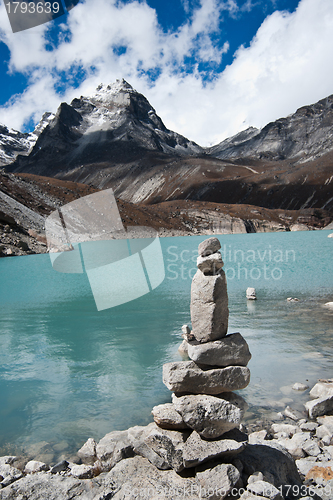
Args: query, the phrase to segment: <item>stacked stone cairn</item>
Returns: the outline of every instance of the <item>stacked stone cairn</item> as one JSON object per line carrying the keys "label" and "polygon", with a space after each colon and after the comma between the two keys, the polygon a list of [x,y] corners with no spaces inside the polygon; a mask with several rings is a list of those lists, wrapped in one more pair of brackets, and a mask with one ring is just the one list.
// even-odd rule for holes
{"label": "stacked stone cairn", "polygon": [[[229,313],[226,278],[224,272],[219,239],[212,237],[199,244],[197,264],[198,270],[193,278],[191,290],[191,310],[192,332],[186,324],[182,327],[184,340],[180,349],[187,354],[188,360],[168,363],[163,366],[163,382],[173,392],[172,402],[154,407],[152,412],[156,426],[161,429],[160,439],[154,434],[155,450],[161,456],[161,447],[165,449],[165,464],[179,472],[183,469],[197,466],[202,463],[214,459],[232,457],[242,451],[246,445],[247,436],[239,430],[247,405],[244,399],[232,391],[244,389],[250,382],[250,372],[247,366],[251,356],[247,343],[239,332],[227,335]],[[229,463],[230,471],[236,469]],[[235,479],[237,474],[233,471]]]}

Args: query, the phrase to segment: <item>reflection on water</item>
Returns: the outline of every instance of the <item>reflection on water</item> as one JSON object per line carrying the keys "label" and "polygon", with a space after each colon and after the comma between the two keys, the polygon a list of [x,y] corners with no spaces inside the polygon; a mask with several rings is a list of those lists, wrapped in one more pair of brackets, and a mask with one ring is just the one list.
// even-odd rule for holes
{"label": "reflection on water", "polygon": [[[150,411],[153,406],[170,400],[170,393],[162,383],[162,363],[180,359],[177,349],[181,341],[181,325],[191,322],[189,311],[191,278],[194,274],[197,244],[206,237],[161,238],[167,276],[162,285],[150,293],[136,300],[98,313],[85,275],[64,275],[53,270],[47,255],[1,259],[0,309],[0,389],[2,397],[0,412],[0,454],[18,452],[23,449],[50,462],[76,451],[89,436],[98,439],[110,431],[148,423],[151,419]],[[332,377],[331,366],[333,355],[333,311],[322,306],[332,299],[333,275],[332,252],[333,240],[328,238],[325,231],[319,232],[242,235],[224,235],[219,238],[232,253],[225,255],[225,267],[234,268],[236,274],[228,280],[230,315],[229,333],[239,331],[248,341],[252,355],[250,363],[251,383],[242,393],[249,403],[248,420],[269,419],[288,405],[301,410],[309,392],[295,392],[290,387],[296,382],[305,382],[311,387],[318,378]],[[258,301],[247,301],[244,294],[248,285],[256,288]],[[268,270],[258,280],[256,268],[264,270],[265,264]],[[286,302],[288,296],[299,297],[299,302]],[[286,250],[293,250],[292,259],[286,260]]]}

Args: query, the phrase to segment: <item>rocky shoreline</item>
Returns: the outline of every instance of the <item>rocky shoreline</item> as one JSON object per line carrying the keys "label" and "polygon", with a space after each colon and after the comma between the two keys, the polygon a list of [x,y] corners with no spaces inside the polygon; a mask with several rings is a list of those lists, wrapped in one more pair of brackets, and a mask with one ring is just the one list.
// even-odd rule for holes
{"label": "rocky shoreline", "polygon": [[[307,414],[299,412],[288,407],[276,416],[276,421],[266,424],[264,429],[251,432],[246,423],[239,425],[237,429],[224,433],[224,441],[238,443],[238,448],[215,457],[204,455],[203,449],[194,451],[199,464],[177,471],[185,442],[174,440],[177,431],[163,428],[156,424],[159,412],[158,406],[153,409],[155,421],[145,426],[136,426],[127,430],[110,432],[97,442],[90,437],[76,455],[53,465],[25,456],[0,456],[0,500],[18,499],[23,500],[70,500],[74,498],[83,500],[130,499],[148,499],[171,500],[191,498],[258,500],[275,499],[304,499],[331,500],[333,488],[333,416],[331,411],[333,398],[333,380],[321,380],[310,391],[311,400],[306,404]],[[294,384],[294,390],[309,390],[302,384]],[[219,439],[203,440],[206,443],[217,443]]]}

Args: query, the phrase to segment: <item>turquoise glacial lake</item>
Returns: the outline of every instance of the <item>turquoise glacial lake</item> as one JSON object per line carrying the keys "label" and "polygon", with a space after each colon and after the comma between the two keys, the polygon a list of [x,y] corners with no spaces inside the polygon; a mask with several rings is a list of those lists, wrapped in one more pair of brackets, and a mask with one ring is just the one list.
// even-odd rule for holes
{"label": "turquoise glacial lake", "polygon": [[[171,394],[162,383],[162,364],[181,359],[177,351],[181,338],[181,326],[190,323],[190,293],[191,279],[196,269],[197,246],[206,236],[160,238],[165,266],[165,279],[156,289],[135,300],[98,312],[86,274],[63,274],[53,269],[48,254],[0,259],[0,455],[41,449],[47,443],[51,462],[76,451],[90,436],[97,440],[108,432],[150,423],[152,406],[171,401]],[[229,333],[240,332],[246,339],[252,352],[250,385],[240,393],[250,403],[245,422],[272,418],[287,405],[301,409],[309,394],[296,392],[290,388],[296,382],[305,382],[311,387],[319,378],[333,377],[333,311],[323,305],[333,299],[333,238],[328,238],[329,231],[304,232],[228,235],[220,235],[229,293]],[[245,292],[250,285],[257,289],[257,301],[247,302]],[[298,302],[287,302],[287,297],[298,297]]]}

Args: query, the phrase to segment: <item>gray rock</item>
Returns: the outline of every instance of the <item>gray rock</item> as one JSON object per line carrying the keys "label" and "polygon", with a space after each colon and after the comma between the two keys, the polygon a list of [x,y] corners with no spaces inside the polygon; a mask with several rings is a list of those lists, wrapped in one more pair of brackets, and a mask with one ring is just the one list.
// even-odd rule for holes
{"label": "gray rock", "polygon": [[306,422],[299,425],[299,428],[303,431],[308,431],[313,432],[317,429],[318,425],[318,423],[314,422]]}
{"label": "gray rock", "polygon": [[248,478],[248,484],[252,484],[252,483],[260,481],[264,481],[271,484],[274,484],[274,478],[269,472],[265,471],[264,475],[262,472],[256,472],[250,476]]}
{"label": "gray rock", "polygon": [[249,440],[249,444],[259,444],[266,439],[267,435],[267,431],[265,429],[263,430],[254,432],[249,434],[248,438]]}
{"label": "gray rock", "polygon": [[10,465],[14,464],[15,461],[19,459],[18,458],[17,456],[4,456],[0,457],[0,465],[8,464]]}
{"label": "gray rock", "polygon": [[220,252],[216,252],[207,256],[199,256],[197,259],[197,266],[200,271],[206,275],[215,275],[222,268],[224,264],[222,260],[222,257]]}
{"label": "gray rock", "polygon": [[303,445],[310,439],[310,432],[299,432],[294,434],[291,439],[279,439],[279,444],[285,448],[294,458],[302,458],[304,455],[303,449]]}
{"label": "gray rock", "polygon": [[321,452],[321,451],[316,441],[309,439],[302,445],[302,449],[308,454],[306,455],[315,456],[315,457],[318,456]]}
{"label": "gray rock", "polygon": [[129,438],[132,443],[135,452],[143,457],[148,458],[149,462],[156,466],[158,469],[165,470],[170,469],[170,465],[158,454],[149,447],[144,441],[147,436],[148,438],[149,431],[147,431],[146,427],[136,426],[129,429]]}
{"label": "gray rock", "polygon": [[25,499],[34,500],[70,500],[74,499],[87,500],[92,500],[97,492],[97,488],[93,491],[90,484],[73,477],[66,477],[58,475],[51,475],[44,472],[40,472],[35,474],[30,474],[24,477],[10,485],[2,489],[0,495],[1,500]]}
{"label": "gray rock", "polygon": [[201,488],[201,496],[204,498],[208,498],[211,500],[223,500],[237,484],[240,478],[240,474],[237,468],[231,464],[219,464],[213,467],[210,467],[202,471],[198,470],[196,474],[196,477],[199,481]]}
{"label": "gray rock", "polygon": [[302,413],[287,406],[284,411],[285,416],[295,421],[299,421],[304,415]]}
{"label": "gray rock", "polygon": [[183,420],[181,416],[175,409],[174,405],[171,403],[167,403],[153,407],[152,412],[154,419],[155,423],[160,427],[166,429],[177,430],[184,429],[188,428],[188,427]]}
{"label": "gray rock", "polygon": [[24,472],[27,473],[34,473],[44,471],[46,471],[50,469],[49,465],[39,461],[31,460],[25,465]]}
{"label": "gray rock", "polygon": [[8,463],[0,463],[0,475],[2,478],[0,482],[1,486],[5,487],[16,481],[21,478],[24,474],[20,470],[15,467],[14,467]]}
{"label": "gray rock", "polygon": [[71,464],[69,465],[70,473],[71,475],[79,479],[88,479],[92,478],[94,474],[94,470],[93,466],[89,465],[82,464],[80,465],[75,464]]}
{"label": "gray rock", "polygon": [[324,415],[326,416],[321,416],[317,418],[317,422],[322,425],[326,425],[325,426],[330,432],[333,436],[333,416]]}
{"label": "gray rock", "polygon": [[316,418],[316,417],[324,415],[333,411],[333,395],[329,397],[322,397],[315,399],[316,400],[306,402],[304,406],[308,412],[310,418]]}
{"label": "gray rock", "polygon": [[173,396],[173,403],[176,410],[181,416],[183,420],[190,428],[195,430],[203,437],[207,439],[213,439],[218,437],[232,429],[239,427],[244,415],[247,405],[243,398],[233,393],[226,393],[218,396],[200,395],[188,395],[179,397]]}
{"label": "gray rock", "polygon": [[133,450],[133,446],[128,436],[128,431],[127,430],[123,431],[114,431],[107,434],[100,440],[96,447],[96,454],[98,459],[103,463],[105,470],[109,470],[117,463],[122,459],[130,457],[134,454]]}
{"label": "gray rock", "polygon": [[331,439],[333,436],[332,432],[325,424],[318,426],[316,430],[316,436],[318,439],[322,439],[326,436],[327,436]]}
{"label": "gray rock", "polygon": [[253,494],[252,495],[249,491],[245,491],[239,498],[239,500],[263,500],[267,500],[267,497],[259,497]]}
{"label": "gray rock", "polygon": [[256,481],[256,482],[248,484],[247,489],[250,493],[255,495],[259,497],[263,497],[268,498],[271,500],[284,500],[279,490],[273,485],[265,481]]}
{"label": "gray rock", "polygon": [[310,456],[308,457],[307,457],[296,460],[296,465],[299,472],[301,474],[304,476],[308,473],[311,468],[315,465],[316,461],[316,457]]}
{"label": "gray rock", "polygon": [[227,333],[229,312],[228,307],[227,285],[224,271],[222,269],[215,275],[204,275],[199,269],[193,278],[191,288],[191,311],[192,333],[197,341],[206,342],[223,338]]}
{"label": "gray rock", "polygon": [[249,348],[247,343],[240,333],[235,333],[225,336],[223,339],[205,343],[193,342],[189,342],[187,349],[189,358],[190,358],[197,363],[207,365],[212,365],[221,367],[225,367],[234,365],[241,366],[246,366],[251,358]]}
{"label": "gray rock", "polygon": [[[163,457],[163,453],[160,454],[155,451],[152,446],[152,439],[148,439],[155,434],[160,435],[162,430],[154,422],[146,426],[136,426],[128,429],[128,436],[131,443],[136,453],[146,458],[154,465],[159,469],[164,470],[170,469],[171,467],[167,460]],[[166,432],[173,432],[171,431],[163,431]]]}
{"label": "gray rock", "polygon": [[188,477],[190,478],[183,477],[172,470],[168,470],[162,471],[157,469],[145,459],[137,456],[120,462],[109,472],[103,480],[103,488],[99,494],[94,500],[108,500],[109,498],[113,500],[174,500],[186,498],[193,500],[202,499],[200,492],[200,483],[196,478]]}
{"label": "gray rock", "polygon": [[77,454],[81,459],[83,463],[84,464],[88,465],[92,465],[97,459],[96,450],[96,442],[93,438],[89,438],[83,446],[78,450]]}
{"label": "gray rock", "polygon": [[311,390],[309,395],[313,398],[324,398],[328,397],[333,396],[333,381],[329,379],[330,380],[324,381],[320,381],[317,383],[315,385]]}
{"label": "gray rock", "polygon": [[223,436],[223,438],[212,441],[208,441],[201,438],[199,434],[195,431],[193,431],[183,446],[183,458],[185,467],[190,468],[202,463],[218,457],[230,457],[239,453],[245,448],[247,438],[244,434],[231,431]]}
{"label": "gray rock", "polygon": [[232,366],[224,368],[202,369],[192,361],[183,361],[168,363],[163,365],[163,381],[169,390],[178,393],[208,394],[213,395],[245,388],[250,383],[250,371],[247,367],[237,366]]}
{"label": "gray rock", "polygon": [[299,431],[298,427],[296,425],[288,424],[272,424],[272,426],[271,426],[274,433],[284,432],[291,436],[295,434]]}
{"label": "gray rock", "polygon": [[186,342],[187,341],[194,340],[194,337],[191,331],[191,330],[188,325],[183,325],[182,328],[182,336]]}
{"label": "gray rock", "polygon": [[277,489],[282,486],[285,498],[292,498],[292,496],[288,496],[286,492],[286,485],[296,485],[301,486],[302,482],[294,461],[288,452],[278,445],[269,441],[266,441],[267,444],[248,445],[237,457],[242,463],[244,468],[244,474],[250,476],[256,472],[269,473],[274,479],[274,485]]}
{"label": "gray rock", "polygon": [[182,432],[178,431],[166,430],[155,427],[145,439],[145,443],[167,463],[173,469],[177,472],[184,470],[183,455],[183,446],[191,431],[186,431]]}
{"label": "gray rock", "polygon": [[249,300],[256,300],[257,296],[256,298],[256,293],[255,288],[251,287],[248,287],[246,291],[246,298]]}
{"label": "gray rock", "polygon": [[199,244],[198,248],[198,252],[200,256],[207,256],[212,254],[218,251],[221,247],[220,241],[215,237],[212,237],[205,240]]}
{"label": "gray rock", "polygon": [[186,324],[185,323],[182,327],[182,334],[185,335],[189,335],[191,334],[191,330],[189,326]]}
{"label": "gray rock", "polygon": [[188,359],[188,342],[184,339],[182,343],[180,345],[178,349],[179,352],[182,357],[187,357]]}

